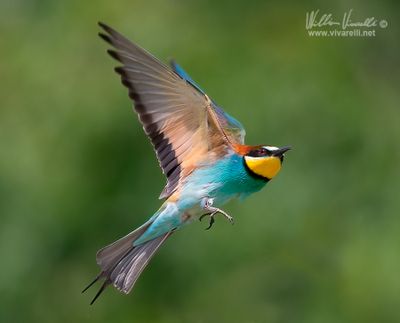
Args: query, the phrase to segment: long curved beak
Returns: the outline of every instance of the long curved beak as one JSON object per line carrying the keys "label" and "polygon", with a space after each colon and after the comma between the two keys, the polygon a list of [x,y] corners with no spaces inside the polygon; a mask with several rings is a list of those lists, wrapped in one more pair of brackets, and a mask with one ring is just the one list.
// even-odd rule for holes
{"label": "long curved beak", "polygon": [[290,146],[285,146],[278,149],[279,150],[274,150],[273,152],[273,156],[281,157],[279,156],[281,156],[286,152],[292,149],[291,148]]}

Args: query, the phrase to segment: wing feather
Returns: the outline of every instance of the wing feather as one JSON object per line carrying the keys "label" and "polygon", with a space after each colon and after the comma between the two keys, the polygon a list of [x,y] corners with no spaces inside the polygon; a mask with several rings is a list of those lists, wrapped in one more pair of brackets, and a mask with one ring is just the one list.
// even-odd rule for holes
{"label": "wing feather", "polygon": [[134,107],[143,126],[145,132],[149,137],[153,145],[161,167],[167,178],[167,184],[159,198],[165,198],[171,195],[198,164],[207,161],[211,162],[227,153],[232,149],[216,118],[210,116],[212,103],[205,94],[193,87],[186,79],[177,74],[146,51],[128,40],[110,27],[100,23],[100,25],[106,33],[99,36],[115,48],[107,51],[111,56],[123,64],[114,70],[121,76],[122,83],[129,89],[129,96],[134,102]]}

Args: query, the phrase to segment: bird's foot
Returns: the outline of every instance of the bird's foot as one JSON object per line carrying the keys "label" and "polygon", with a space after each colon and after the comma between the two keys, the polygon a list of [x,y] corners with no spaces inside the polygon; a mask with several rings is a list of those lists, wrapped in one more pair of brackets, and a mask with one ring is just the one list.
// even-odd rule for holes
{"label": "bird's foot", "polygon": [[234,219],[224,211],[218,208],[212,206],[213,204],[213,199],[211,198],[206,198],[202,200],[202,205],[203,209],[209,212],[204,214],[200,216],[199,220],[201,221],[205,216],[210,216],[210,219],[209,226],[205,229],[208,230],[211,228],[215,221],[214,216],[219,213],[223,215],[231,224],[234,224]]}

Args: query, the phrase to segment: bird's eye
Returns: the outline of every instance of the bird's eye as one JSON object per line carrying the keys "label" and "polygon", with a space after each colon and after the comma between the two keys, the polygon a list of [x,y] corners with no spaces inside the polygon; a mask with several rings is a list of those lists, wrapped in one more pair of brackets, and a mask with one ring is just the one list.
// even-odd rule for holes
{"label": "bird's eye", "polygon": [[249,153],[249,156],[254,157],[263,157],[269,155],[270,153],[267,149],[263,148],[259,148],[259,149],[254,150]]}

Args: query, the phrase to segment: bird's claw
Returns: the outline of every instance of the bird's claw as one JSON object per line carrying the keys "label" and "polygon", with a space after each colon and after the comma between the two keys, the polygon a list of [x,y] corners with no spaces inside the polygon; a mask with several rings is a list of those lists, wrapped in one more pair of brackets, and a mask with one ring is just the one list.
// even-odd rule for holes
{"label": "bird's claw", "polygon": [[210,220],[209,225],[205,230],[209,230],[211,228],[215,221],[214,216],[214,214],[202,214],[204,215],[200,216],[199,221],[203,221],[202,220],[204,217],[209,215],[210,216]]}
{"label": "bird's claw", "polygon": [[200,221],[206,216],[210,216],[210,219],[209,226],[205,229],[208,230],[212,227],[213,223],[214,225],[215,220],[214,218],[216,214],[220,213],[221,214],[232,224],[234,224],[234,219],[224,211],[218,208],[212,206],[213,202],[213,200],[211,199],[207,199],[204,204],[204,207],[202,207],[206,210],[210,211],[212,212],[201,215],[199,219]]}

